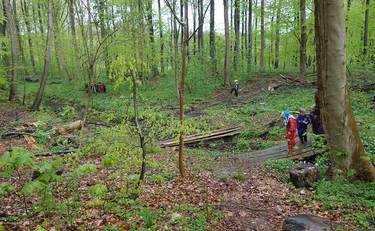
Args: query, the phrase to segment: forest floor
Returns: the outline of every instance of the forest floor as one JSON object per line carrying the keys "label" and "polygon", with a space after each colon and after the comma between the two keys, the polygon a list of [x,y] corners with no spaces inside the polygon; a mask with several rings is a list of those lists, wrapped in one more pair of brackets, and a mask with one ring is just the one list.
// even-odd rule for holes
{"label": "forest floor", "polygon": [[[102,105],[110,96],[98,96],[98,103],[94,107],[96,111],[88,119],[102,120],[111,127],[91,126],[86,127],[84,140],[87,144],[81,151],[61,156],[34,157],[36,165],[59,159],[63,171],[62,178],[54,180],[47,189],[53,189],[51,201],[43,200],[43,192],[27,194],[20,191],[30,181],[35,166],[21,167],[18,171],[22,173],[0,177],[0,182],[10,182],[15,188],[10,192],[0,191],[0,224],[7,230],[27,230],[31,227],[49,230],[280,230],[286,217],[299,214],[314,214],[341,223],[345,231],[361,226],[363,230],[371,229],[374,200],[370,195],[375,189],[369,184],[346,184],[349,188],[356,187],[359,191],[351,192],[341,188],[342,182],[328,184],[324,179],[312,188],[296,189],[288,180],[288,168],[295,163],[289,160],[267,162],[256,165],[237,160],[245,154],[282,144],[283,129],[274,122],[285,107],[295,111],[301,106],[312,104],[313,88],[295,83],[287,84],[277,76],[265,78],[257,78],[244,83],[239,98],[230,96],[228,88],[221,88],[215,91],[205,100],[190,102],[187,112],[187,133],[208,132],[214,129],[231,125],[241,125],[245,130],[236,138],[211,142],[186,149],[185,163],[189,174],[184,179],[178,176],[176,148],[148,147],[148,164],[146,178],[140,189],[136,187],[139,162],[136,147],[125,147],[133,142],[133,130],[126,125],[116,123],[119,109],[115,101],[105,113],[100,113]],[[0,138],[0,156],[13,147],[23,147],[35,154],[47,151],[75,148],[81,139],[79,131],[59,137],[52,132],[55,127],[78,118],[79,112],[74,113],[74,107],[64,106],[57,112],[47,110],[33,114],[21,106],[2,104],[0,112],[0,134],[30,126],[33,130],[33,135]],[[159,108],[151,109],[145,107],[143,116],[145,127],[156,127],[149,132],[160,139],[176,136],[175,110],[161,114]],[[374,118],[368,116],[364,101],[367,95],[355,95],[354,103],[360,124],[371,123]],[[375,128],[371,127],[364,130],[371,140]],[[273,93],[265,90],[270,82],[277,88]],[[106,190],[100,192],[98,185],[105,185]],[[77,177],[79,171],[85,172]],[[95,167],[91,172],[90,165]],[[323,156],[319,161],[325,161]]]}

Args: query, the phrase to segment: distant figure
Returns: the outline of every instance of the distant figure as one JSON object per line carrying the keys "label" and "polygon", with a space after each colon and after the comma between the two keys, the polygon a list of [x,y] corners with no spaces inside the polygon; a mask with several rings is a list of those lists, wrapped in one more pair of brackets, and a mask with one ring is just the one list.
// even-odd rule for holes
{"label": "distant figure", "polygon": [[371,107],[374,111],[375,109],[375,94],[372,98],[372,105]]}
{"label": "distant figure", "polygon": [[310,119],[308,115],[305,114],[305,109],[301,108],[299,111],[299,115],[297,117],[297,125],[298,135],[301,143],[303,144],[307,144],[307,132],[308,124],[310,123]]}
{"label": "distant figure", "polygon": [[106,93],[106,88],[105,84],[104,84],[100,82],[97,84],[97,92],[102,93]]}
{"label": "distant figure", "polygon": [[293,153],[293,149],[296,143],[295,137],[296,135],[297,125],[295,117],[287,111],[282,112],[282,113],[280,118],[283,119],[284,123],[286,127],[286,131],[285,138],[287,140],[288,146],[288,156],[292,154]]}
{"label": "distant figure", "polygon": [[105,93],[106,91],[106,87],[104,83],[99,82],[98,84],[95,83],[90,85],[90,88],[88,84],[85,84],[85,88],[88,93],[89,89],[92,93]]}
{"label": "distant figure", "polygon": [[320,109],[318,105],[314,105],[312,108],[312,110],[309,115],[309,118],[312,126],[312,130],[315,135],[325,134],[324,133],[324,132],[320,116]]}
{"label": "distant figure", "polygon": [[273,84],[271,83],[269,83],[267,87],[268,91],[274,91],[275,90]]}
{"label": "distant figure", "polygon": [[234,91],[235,96],[238,97],[240,89],[239,82],[240,81],[236,80],[234,82],[234,86],[232,88],[230,93],[233,94]]}

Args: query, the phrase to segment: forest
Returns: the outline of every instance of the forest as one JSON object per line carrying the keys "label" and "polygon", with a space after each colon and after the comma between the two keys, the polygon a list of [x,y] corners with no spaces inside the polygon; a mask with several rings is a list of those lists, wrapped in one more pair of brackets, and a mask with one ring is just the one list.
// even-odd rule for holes
{"label": "forest", "polygon": [[375,230],[375,0],[72,0],[1,0],[0,27],[0,231],[5,230],[221,230],[287,231],[320,230]]}

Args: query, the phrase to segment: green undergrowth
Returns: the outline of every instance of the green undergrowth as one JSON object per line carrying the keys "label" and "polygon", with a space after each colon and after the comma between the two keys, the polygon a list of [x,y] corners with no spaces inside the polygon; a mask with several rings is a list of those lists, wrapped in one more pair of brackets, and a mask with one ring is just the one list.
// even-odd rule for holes
{"label": "green undergrowth", "polygon": [[340,180],[332,181],[322,180],[316,183],[315,188],[316,191],[315,198],[323,202],[323,206],[325,209],[338,210],[342,211],[345,219],[349,222],[367,229],[374,228],[374,226],[370,227],[371,223],[374,225],[375,219],[375,182],[370,183],[364,182],[349,182],[343,179],[338,179]]}
{"label": "green undergrowth", "polygon": [[[323,209],[330,210],[338,210],[342,214],[345,221],[355,226],[371,230],[374,226],[375,218],[375,182],[350,182],[342,178],[333,181],[329,181],[324,177],[328,162],[328,157],[324,155],[317,158],[316,163],[318,165],[322,177],[314,186],[314,199],[321,201],[323,205]],[[264,168],[268,173],[282,182],[286,183],[290,183],[289,176],[289,170],[296,162],[289,160],[270,160],[265,163]]]}

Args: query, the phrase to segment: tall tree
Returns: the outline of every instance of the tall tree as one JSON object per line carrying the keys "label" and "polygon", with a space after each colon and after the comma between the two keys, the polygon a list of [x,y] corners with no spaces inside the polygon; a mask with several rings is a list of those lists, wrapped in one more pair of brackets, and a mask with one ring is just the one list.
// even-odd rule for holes
{"label": "tall tree", "polygon": [[211,0],[210,5],[210,56],[211,60],[212,70],[213,75],[216,75],[217,69],[216,47],[215,38],[215,7],[214,0]]}
{"label": "tall tree", "polygon": [[63,75],[65,81],[70,81],[71,77],[66,63],[65,52],[63,48],[62,50],[62,42],[60,38],[60,27],[58,19],[59,11],[62,10],[58,6],[54,8],[55,12],[53,14],[54,18],[53,20],[53,24],[54,30],[53,28],[54,34],[53,32],[54,38],[54,44],[56,57],[59,67],[59,68]]}
{"label": "tall tree", "polygon": [[16,100],[17,94],[16,95],[17,89],[17,85],[18,69],[19,49],[17,39],[17,33],[16,29],[15,20],[10,0],[3,0],[3,4],[4,4],[7,21],[7,31],[9,35],[10,39],[12,58],[11,68],[10,85],[9,100],[11,101]]}
{"label": "tall tree", "polygon": [[275,47],[275,55],[274,68],[277,69],[279,68],[280,50],[280,24],[281,4],[281,0],[278,0],[277,4],[276,23],[276,30]]}
{"label": "tall tree", "polygon": [[306,0],[300,0],[300,35],[301,33],[300,40],[300,54],[299,67],[300,75],[303,77],[306,71],[306,46],[307,42],[306,23]]}
{"label": "tall tree", "polygon": [[234,3],[234,22],[235,36],[234,55],[234,68],[237,69],[238,62],[239,56],[240,37],[240,2],[239,0],[235,0]]}
{"label": "tall tree", "polygon": [[248,28],[247,30],[248,35],[248,39],[247,56],[247,60],[248,66],[251,70],[252,60],[252,43],[253,45],[252,38],[252,29],[253,11],[253,6],[252,1],[254,0],[248,0],[248,25],[247,23]]}
{"label": "tall tree", "polygon": [[37,95],[32,106],[32,110],[34,111],[39,110],[39,108],[41,104],[43,95],[44,95],[44,90],[46,85],[47,79],[49,72],[50,63],[51,59],[51,48],[52,44],[53,28],[53,0],[48,0],[48,24],[47,31],[48,29],[47,35],[45,52],[44,63],[44,67],[43,74],[41,79],[39,88],[37,94]]}
{"label": "tall tree", "polygon": [[323,122],[324,128],[327,134],[328,143],[332,163],[328,172],[330,177],[334,179],[340,171],[345,177],[350,173],[354,173],[354,177],[358,179],[369,180],[375,180],[375,169],[369,158],[362,144],[359,133],[352,110],[346,74],[345,28],[344,5],[343,0],[315,0],[315,21],[316,37],[317,73],[318,79],[317,83],[319,104],[321,105],[321,115]]}
{"label": "tall tree", "polygon": [[224,8],[224,15],[225,35],[225,50],[224,69],[224,86],[228,86],[229,85],[230,73],[230,53],[231,47],[229,26],[228,11],[228,0],[223,0]]}
{"label": "tall tree", "polygon": [[[108,6],[107,5],[107,1],[105,0],[97,0],[97,6],[99,18],[99,22],[101,39],[104,39],[107,35],[107,24],[108,20],[107,11]],[[110,63],[108,51],[106,48],[104,51],[104,58],[105,68],[107,76],[109,76],[109,67]]]}
{"label": "tall tree", "polygon": [[365,18],[364,23],[364,27],[363,44],[363,54],[366,56],[368,52],[368,46],[369,28],[369,16],[370,0],[366,0]]}
{"label": "tall tree", "polygon": [[13,10],[14,17],[16,29],[17,38],[20,55],[21,60],[23,65],[22,68],[24,72],[24,76],[29,75],[26,58],[24,52],[22,39],[18,17],[17,8],[17,4],[16,0],[13,0],[12,8]]}
{"label": "tall tree", "polygon": [[160,59],[161,73],[164,73],[164,48],[163,31],[163,25],[161,9],[161,4],[160,0],[158,0],[158,21],[159,29],[160,47]]}
{"label": "tall tree", "polygon": [[32,68],[33,75],[36,75],[37,71],[36,70],[35,58],[34,55],[33,44],[31,36],[32,31],[31,27],[30,22],[29,8],[25,6],[27,5],[26,4],[25,0],[21,0],[21,8],[23,15],[24,20],[26,27],[27,33],[27,37],[29,48],[29,52]]}
{"label": "tall tree", "polygon": [[[204,39],[203,28],[201,25],[198,30],[198,48],[200,52],[203,51],[204,47]],[[199,25],[203,24],[204,17],[203,16],[203,0],[198,0],[198,23]]]}
{"label": "tall tree", "polygon": [[265,24],[264,20],[265,20],[264,16],[265,8],[265,0],[261,0],[261,39],[260,56],[260,67],[259,71],[262,73],[263,73],[265,69],[264,68],[264,62],[265,44]]}
{"label": "tall tree", "polygon": [[347,0],[347,9],[345,21],[346,25],[346,35],[348,31],[348,29],[349,15],[351,7],[351,4],[352,0]]}
{"label": "tall tree", "polygon": [[42,14],[42,9],[41,9],[42,7],[40,2],[38,0],[37,5],[38,19],[39,23],[39,27],[40,33],[44,35],[43,19]]}

